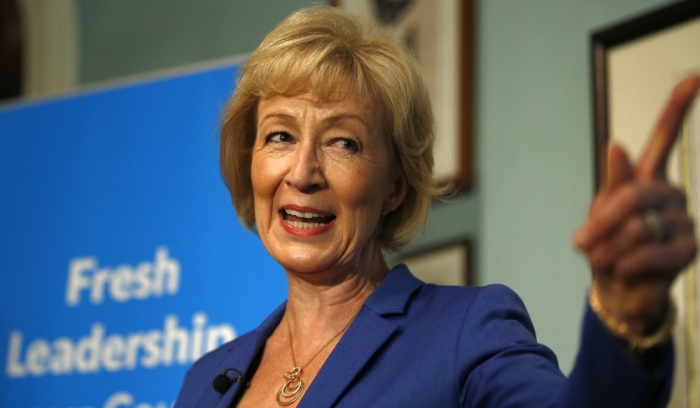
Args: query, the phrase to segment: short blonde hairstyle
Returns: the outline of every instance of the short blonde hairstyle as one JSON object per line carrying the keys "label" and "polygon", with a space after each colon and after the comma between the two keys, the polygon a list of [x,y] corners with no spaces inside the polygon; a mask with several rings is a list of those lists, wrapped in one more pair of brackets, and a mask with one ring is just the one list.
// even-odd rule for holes
{"label": "short blonde hairstyle", "polygon": [[370,28],[356,16],[341,9],[329,7],[313,7],[293,13],[265,37],[263,41],[241,68],[237,86],[224,111],[220,143],[220,166],[224,180],[231,194],[235,209],[242,223],[250,229],[255,224],[254,201],[251,177],[252,150],[256,135],[257,106],[261,98],[295,94],[304,89],[311,89],[315,96],[322,100],[338,89],[351,89],[362,100],[372,101],[384,127],[378,131],[390,140],[398,170],[406,177],[408,184],[406,197],[399,207],[385,216],[377,234],[378,242],[384,250],[399,250],[425,222],[433,198],[445,195],[447,188],[437,185],[432,175],[434,133],[433,118],[429,97],[417,62],[402,45],[385,34]]}

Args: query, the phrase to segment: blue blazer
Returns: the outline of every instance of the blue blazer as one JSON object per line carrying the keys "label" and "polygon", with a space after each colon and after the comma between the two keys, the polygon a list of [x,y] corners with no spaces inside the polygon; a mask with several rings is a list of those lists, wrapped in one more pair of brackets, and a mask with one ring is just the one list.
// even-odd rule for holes
{"label": "blue blazer", "polygon": [[[562,407],[664,407],[670,392],[673,363],[673,352],[670,343],[665,346],[653,368],[645,368],[615,340],[590,310],[586,312],[581,348],[573,371],[568,380],[559,370],[555,356],[548,348],[537,343],[531,322],[523,304],[514,292],[501,284],[482,287],[448,287],[426,284],[414,277],[404,265],[395,267],[367,300],[356,318],[334,349],[300,401],[299,407]],[[232,366],[245,373],[284,314],[284,303],[255,330],[203,356],[186,374],[175,408],[227,408],[241,388],[242,383],[236,383],[223,395],[213,389],[212,382],[216,375]],[[280,374],[280,386],[285,381]]]}

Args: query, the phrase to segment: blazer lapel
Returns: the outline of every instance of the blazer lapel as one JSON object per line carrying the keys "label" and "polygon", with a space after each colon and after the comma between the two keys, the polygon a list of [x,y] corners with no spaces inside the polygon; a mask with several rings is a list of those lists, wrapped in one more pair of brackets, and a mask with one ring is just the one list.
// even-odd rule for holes
{"label": "blazer lapel", "polygon": [[[274,329],[279,323],[284,313],[286,306],[286,301],[272,313],[257,329],[245,336],[245,341],[243,344],[237,343],[235,349],[231,347],[227,355],[221,360],[218,373],[222,373],[225,369],[233,367],[242,372],[245,377],[253,360],[257,355]],[[200,407],[213,406],[217,408],[228,408],[240,389],[244,384],[240,382],[235,382],[227,392],[223,395],[211,389],[203,393],[196,406]]]}
{"label": "blazer lapel", "polygon": [[404,314],[413,292],[424,283],[412,275],[404,265],[395,267],[367,300],[359,314],[343,336],[326,361],[299,404],[299,408],[327,408],[333,405],[352,381],[373,356],[384,346],[402,326],[397,320],[389,320],[384,317],[390,315]]}

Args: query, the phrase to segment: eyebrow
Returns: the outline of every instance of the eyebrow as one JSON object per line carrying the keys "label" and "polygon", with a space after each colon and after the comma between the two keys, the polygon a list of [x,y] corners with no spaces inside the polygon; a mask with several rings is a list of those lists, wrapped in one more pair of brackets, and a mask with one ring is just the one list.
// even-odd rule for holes
{"label": "eyebrow", "polygon": [[338,122],[347,119],[354,119],[359,121],[365,125],[369,130],[369,124],[365,120],[365,118],[360,115],[349,113],[343,113],[331,116],[323,119],[323,122],[332,123]]}

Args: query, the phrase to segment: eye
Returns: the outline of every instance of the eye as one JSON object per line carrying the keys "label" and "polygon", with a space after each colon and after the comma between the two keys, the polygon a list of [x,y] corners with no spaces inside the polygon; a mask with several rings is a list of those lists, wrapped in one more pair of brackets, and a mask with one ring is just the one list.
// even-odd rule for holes
{"label": "eye", "polygon": [[358,142],[352,139],[346,138],[341,138],[334,140],[332,144],[350,152],[355,153],[360,150],[360,146]]}
{"label": "eye", "polygon": [[292,137],[289,133],[281,131],[275,131],[270,133],[266,136],[265,141],[267,143],[286,143],[294,141]]}

